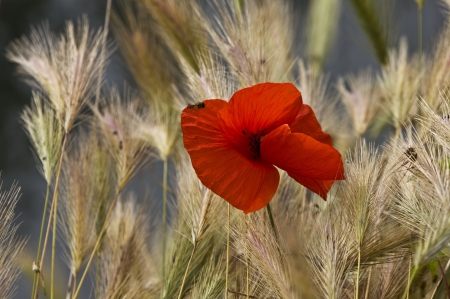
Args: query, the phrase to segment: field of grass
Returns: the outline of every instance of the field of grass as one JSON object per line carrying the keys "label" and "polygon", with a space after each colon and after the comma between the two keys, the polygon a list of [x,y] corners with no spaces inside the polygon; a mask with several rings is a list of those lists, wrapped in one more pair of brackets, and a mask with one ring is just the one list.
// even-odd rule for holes
{"label": "field of grass", "polygon": [[[425,0],[417,0],[419,52],[410,54],[407,40],[393,35],[396,20],[392,3],[382,0],[348,0],[380,66],[380,72],[368,69],[356,74],[337,74],[338,80],[331,84],[323,70],[335,39],[342,0],[312,0],[304,30],[306,55],[298,58],[292,50],[296,43],[291,3],[286,0],[188,0],[129,0],[112,9],[109,0],[104,29],[91,31],[87,18],[81,17],[77,23],[68,22],[64,32],[50,32],[46,23],[33,29],[31,34],[11,43],[6,54],[34,90],[30,105],[24,109],[21,120],[32,144],[39,169],[47,184],[39,246],[31,249],[35,254],[31,278],[34,285],[30,298],[52,298],[81,299],[83,292],[91,294],[89,298],[162,298],[166,299],[265,298],[450,298],[450,88],[450,0],[441,0],[442,10],[448,20],[428,55],[422,52],[422,10]],[[335,181],[325,201],[279,169],[280,183],[270,205],[253,213],[244,214],[202,184],[184,146],[180,121],[183,108],[208,99],[229,100],[236,91],[265,82],[291,82],[301,92],[304,103],[311,106],[324,132],[331,135],[334,147],[341,152],[346,180]],[[17,235],[14,211],[20,192],[17,184],[7,188],[0,186],[0,298],[12,298],[20,271],[18,264],[27,240]],[[125,87],[123,92],[106,82],[104,74],[112,51],[121,51],[139,89]],[[162,197],[149,199],[132,188],[132,182],[145,169],[156,162],[163,163]],[[70,272],[69,281],[61,286],[54,268],[67,266]],[[217,167],[218,176],[225,182],[237,171],[231,167],[225,171]],[[66,265],[58,265],[55,256],[65,256]],[[240,177],[251,182],[253,177]]]}

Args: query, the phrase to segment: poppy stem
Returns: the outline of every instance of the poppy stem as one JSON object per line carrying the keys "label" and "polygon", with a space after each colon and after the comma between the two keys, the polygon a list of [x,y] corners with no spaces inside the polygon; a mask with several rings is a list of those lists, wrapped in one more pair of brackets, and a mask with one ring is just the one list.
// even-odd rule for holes
{"label": "poppy stem", "polygon": [[227,299],[228,297],[228,283],[229,265],[229,256],[230,238],[230,205],[228,202],[228,207],[227,216],[228,220],[227,239],[226,260],[226,278],[225,297],[223,298]]}
{"label": "poppy stem", "polygon": [[245,235],[246,251],[245,250],[246,258],[246,291],[247,299],[251,298],[250,297],[250,289],[249,270],[249,254],[247,241],[248,229],[247,219],[247,215],[244,216],[246,231]]}
{"label": "poppy stem", "polygon": [[283,256],[279,245],[280,243],[278,237],[278,236],[275,224],[271,210],[270,204],[267,204],[266,208],[268,213],[268,214],[272,229],[274,233],[275,241],[276,241],[278,246],[277,247],[278,252],[281,259]]}
{"label": "poppy stem", "polygon": [[271,225],[272,228],[276,239],[278,242],[278,237],[277,233],[276,228],[273,217],[270,206],[270,204],[267,204],[266,208],[268,213],[269,218]]}

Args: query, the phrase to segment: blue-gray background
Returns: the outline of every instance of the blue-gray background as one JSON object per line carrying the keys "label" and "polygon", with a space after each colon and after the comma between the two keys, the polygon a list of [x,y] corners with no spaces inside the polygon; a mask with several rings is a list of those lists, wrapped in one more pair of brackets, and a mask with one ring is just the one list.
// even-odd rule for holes
{"label": "blue-gray background", "polygon": [[[21,81],[13,64],[5,59],[5,48],[12,40],[29,33],[31,25],[38,25],[47,19],[53,31],[61,31],[66,20],[75,20],[83,14],[88,16],[93,27],[100,27],[104,21],[106,0],[0,0],[0,171],[3,182],[2,190],[9,188],[13,181],[18,180],[23,192],[17,208],[18,218],[16,222],[21,223],[18,234],[30,237],[25,251],[35,254],[45,191],[45,183],[36,168],[28,140],[20,124],[19,118],[22,110],[30,101],[31,92],[29,87]],[[331,85],[337,76],[357,71],[370,66],[377,70],[378,65],[362,32],[348,0],[342,0],[343,4],[339,24],[338,34],[325,69],[331,76]],[[410,52],[416,52],[418,44],[417,33],[417,7],[414,0],[397,0],[395,19],[398,24],[398,36],[407,36]],[[427,0],[423,9],[423,43],[425,53],[430,51],[439,33],[443,28],[445,16],[438,0]],[[125,81],[133,86],[133,82],[119,53],[116,52],[107,71],[107,79],[121,87]],[[304,25],[306,9],[311,0],[296,0],[294,4],[295,19],[299,32]],[[138,180],[147,183],[156,198],[160,192],[156,173],[160,173],[158,164],[155,170],[145,174]],[[31,285],[29,279],[22,277],[19,283],[16,298],[29,298]],[[301,45],[299,45],[295,54],[301,56]],[[61,281],[67,281],[65,275]]]}

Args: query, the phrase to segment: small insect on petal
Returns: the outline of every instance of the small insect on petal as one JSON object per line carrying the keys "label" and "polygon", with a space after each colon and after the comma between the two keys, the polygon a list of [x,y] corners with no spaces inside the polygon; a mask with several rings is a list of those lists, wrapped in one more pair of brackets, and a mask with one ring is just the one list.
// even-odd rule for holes
{"label": "small insect on petal", "polygon": [[192,104],[188,104],[187,108],[190,109],[198,109],[205,108],[205,103],[201,102],[197,102],[199,103]]}

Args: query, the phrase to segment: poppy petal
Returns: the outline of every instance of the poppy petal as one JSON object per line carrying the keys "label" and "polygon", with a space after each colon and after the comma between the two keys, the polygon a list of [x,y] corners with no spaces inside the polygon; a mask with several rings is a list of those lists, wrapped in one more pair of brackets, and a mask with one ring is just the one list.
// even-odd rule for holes
{"label": "poppy petal", "polygon": [[296,133],[302,133],[307,135],[325,144],[332,145],[332,140],[330,135],[323,132],[321,127],[313,111],[309,105],[303,104],[294,122],[290,124],[291,132]]}
{"label": "poppy petal", "polygon": [[181,118],[184,145],[190,156],[193,167],[200,180],[205,186],[237,208],[242,210],[246,213],[252,212],[262,208],[271,200],[276,191],[279,181],[279,173],[275,167],[261,160],[254,161],[247,158],[231,147],[227,141],[222,135],[218,125],[217,112],[227,106],[227,102],[220,100],[204,100],[205,107],[200,109],[184,109]]}
{"label": "poppy petal", "polygon": [[293,178],[302,185],[304,186],[313,192],[317,194],[325,200],[327,200],[327,194],[334,182],[334,180],[317,180],[309,178],[296,176],[294,174]]}
{"label": "poppy petal", "polygon": [[324,192],[329,190],[328,183],[324,183],[325,185],[321,187],[322,182],[313,182],[316,181],[339,180],[344,179],[344,170],[341,156],[339,152],[331,146],[320,142],[302,133],[292,133],[288,125],[283,125],[264,137],[261,143],[261,156],[263,160],[276,166],[286,171],[289,175],[300,183],[304,182],[306,187],[310,186],[312,191],[322,196]]}
{"label": "poppy petal", "polygon": [[237,91],[231,98],[227,107],[219,112],[220,126],[224,137],[228,140],[231,145],[245,155],[249,156],[252,154],[247,152],[248,138],[249,134],[266,134],[283,124],[289,124],[294,121],[302,105],[302,99],[300,91],[291,83],[262,83]]}

